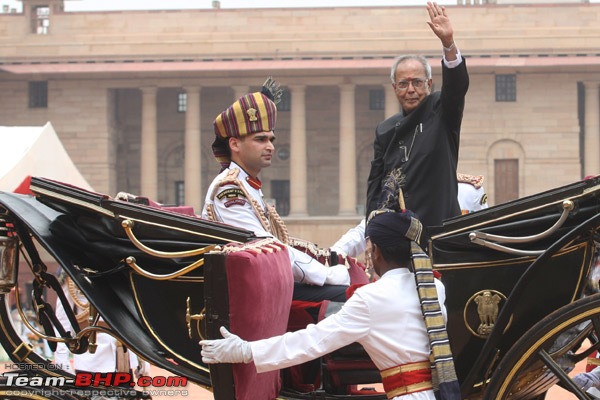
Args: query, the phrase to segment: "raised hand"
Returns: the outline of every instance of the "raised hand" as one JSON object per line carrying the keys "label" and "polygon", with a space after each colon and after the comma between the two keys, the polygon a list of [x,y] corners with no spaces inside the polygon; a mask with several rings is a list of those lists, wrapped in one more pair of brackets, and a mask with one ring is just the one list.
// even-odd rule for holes
{"label": "raised hand", "polygon": [[447,16],[445,7],[441,6],[434,2],[427,2],[427,9],[430,17],[430,21],[426,21],[437,37],[441,40],[442,44],[445,48],[450,48],[454,42],[453,35],[453,29],[448,16]]}

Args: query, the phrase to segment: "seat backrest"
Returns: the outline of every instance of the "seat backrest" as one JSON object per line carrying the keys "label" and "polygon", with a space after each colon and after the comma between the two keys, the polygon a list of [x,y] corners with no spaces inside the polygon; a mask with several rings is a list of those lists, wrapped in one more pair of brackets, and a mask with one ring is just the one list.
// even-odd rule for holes
{"label": "seat backrest", "polygon": [[[245,340],[251,341],[278,335],[286,332],[293,291],[293,278],[286,247],[270,239],[264,239],[241,245],[228,245],[221,254],[207,254],[205,258],[205,300],[207,320],[206,331],[207,338],[220,338],[219,328],[223,325]],[[280,372],[276,371],[258,374],[253,363],[248,364],[220,365],[210,367],[215,400],[248,400],[276,398],[281,388]],[[227,292],[227,299],[223,302],[223,292]]]}

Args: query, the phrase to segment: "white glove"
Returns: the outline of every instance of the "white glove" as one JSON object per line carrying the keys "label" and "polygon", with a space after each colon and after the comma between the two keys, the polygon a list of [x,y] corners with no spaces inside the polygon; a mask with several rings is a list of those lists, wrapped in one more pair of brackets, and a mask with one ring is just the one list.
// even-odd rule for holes
{"label": "white glove", "polygon": [[325,280],[325,284],[334,285],[350,285],[350,278],[347,267],[341,264],[339,264],[334,266],[328,267],[327,272],[327,276]]}
{"label": "white glove", "polygon": [[581,373],[577,375],[572,378],[575,384],[585,391],[592,387],[596,388],[600,387],[600,377],[596,373],[592,372],[585,373]]}
{"label": "white glove", "polygon": [[243,340],[238,336],[229,332],[226,328],[222,326],[220,331],[224,339],[210,340],[203,340],[198,343],[202,346],[201,354],[203,362],[207,364],[224,363],[248,363],[253,360],[251,348],[250,344],[246,341]]}

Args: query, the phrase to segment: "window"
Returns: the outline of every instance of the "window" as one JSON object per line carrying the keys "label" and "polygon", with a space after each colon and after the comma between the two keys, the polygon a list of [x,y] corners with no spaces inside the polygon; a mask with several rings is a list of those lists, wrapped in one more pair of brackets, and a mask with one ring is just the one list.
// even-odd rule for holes
{"label": "window", "polygon": [[496,159],[494,162],[494,190],[495,188],[494,204],[501,204],[519,198],[519,177],[518,173],[519,163],[518,159]]}
{"label": "window", "polygon": [[36,6],[32,8],[31,24],[32,22],[32,33],[44,35],[49,33],[50,19],[50,6]]}
{"label": "window", "polygon": [[383,89],[372,89],[374,90],[369,90],[369,106],[370,110],[384,110],[385,106],[385,94]]}
{"label": "window", "polygon": [[289,90],[284,90],[281,97],[280,101],[277,105],[277,111],[290,111],[291,109],[291,95]]}
{"label": "window", "polygon": [[185,182],[183,181],[175,181],[175,204],[178,206],[185,205]]}
{"label": "window", "polygon": [[33,81],[29,83],[29,108],[47,108],[48,102],[48,85],[47,81]]}
{"label": "window", "polygon": [[510,74],[508,75],[496,75],[496,102],[516,102],[516,74]]}
{"label": "window", "polygon": [[275,198],[277,212],[282,216],[287,216],[290,211],[290,184],[289,180],[271,180],[271,195],[274,200]]}
{"label": "window", "polygon": [[290,150],[288,146],[286,145],[282,145],[281,147],[280,145],[276,151],[277,156],[280,161],[288,161],[290,156]]}
{"label": "window", "polygon": [[187,93],[183,92],[179,92],[181,93],[178,93],[177,102],[177,112],[181,113],[185,113],[187,110]]}

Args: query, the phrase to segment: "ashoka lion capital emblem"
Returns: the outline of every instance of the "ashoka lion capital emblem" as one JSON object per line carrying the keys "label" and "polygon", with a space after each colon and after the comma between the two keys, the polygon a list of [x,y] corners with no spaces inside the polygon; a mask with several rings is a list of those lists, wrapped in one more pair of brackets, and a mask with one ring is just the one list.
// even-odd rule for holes
{"label": "ashoka lion capital emblem", "polygon": [[253,108],[249,108],[247,111],[248,119],[249,121],[253,122],[258,120],[257,114],[258,112],[257,110]]}
{"label": "ashoka lion capital emblem", "polygon": [[[477,292],[466,303],[464,311],[464,320],[467,327],[475,336],[482,338],[486,338],[491,332],[495,324],[499,313],[500,303],[507,298],[501,293],[491,289]],[[473,312],[475,308],[478,319],[478,325]]]}

